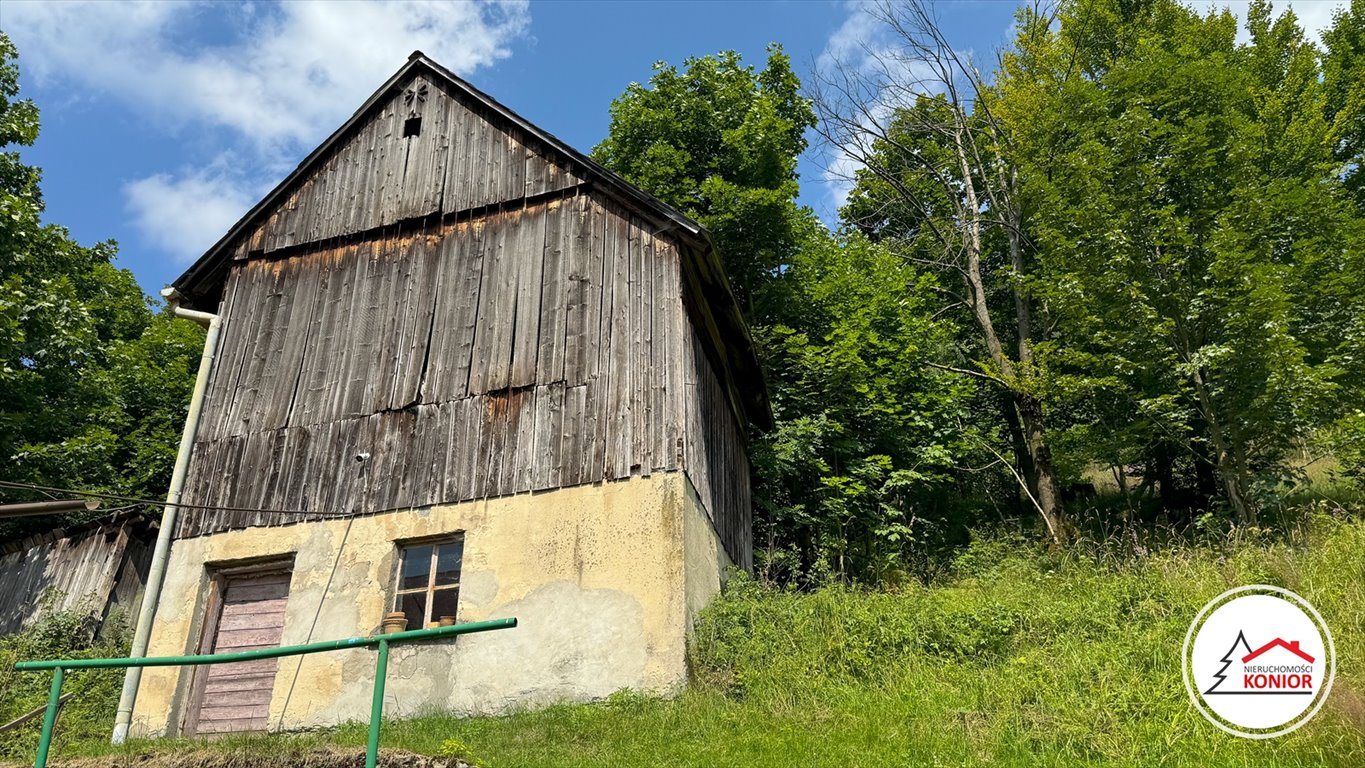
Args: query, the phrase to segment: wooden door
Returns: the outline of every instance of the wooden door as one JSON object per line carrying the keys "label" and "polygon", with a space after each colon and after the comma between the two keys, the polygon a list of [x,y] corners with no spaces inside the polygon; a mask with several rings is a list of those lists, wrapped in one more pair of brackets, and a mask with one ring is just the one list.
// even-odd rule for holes
{"label": "wooden door", "polygon": [[[289,572],[274,572],[219,577],[216,584],[218,596],[216,614],[206,626],[206,652],[217,654],[276,647],[280,645],[289,590]],[[195,703],[188,725],[191,733],[205,734],[265,730],[267,723],[278,658],[205,666],[197,674]]]}

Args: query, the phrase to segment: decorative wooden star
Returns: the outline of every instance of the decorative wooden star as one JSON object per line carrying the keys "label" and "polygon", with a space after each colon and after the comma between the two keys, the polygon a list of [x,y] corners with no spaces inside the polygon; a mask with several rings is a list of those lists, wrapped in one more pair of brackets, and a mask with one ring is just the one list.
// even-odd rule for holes
{"label": "decorative wooden star", "polygon": [[428,91],[428,87],[425,82],[417,86],[408,88],[404,93],[404,102],[408,110],[410,118],[418,116],[426,99]]}

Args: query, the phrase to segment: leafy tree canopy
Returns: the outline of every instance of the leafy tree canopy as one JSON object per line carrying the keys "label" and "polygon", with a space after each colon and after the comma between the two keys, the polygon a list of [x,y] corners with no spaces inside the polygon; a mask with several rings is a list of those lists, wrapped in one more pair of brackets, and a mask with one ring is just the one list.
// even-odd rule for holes
{"label": "leafy tree canopy", "polygon": [[[108,242],[82,247],[58,224],[44,224],[39,170],[22,162],[17,147],[31,145],[38,135],[38,111],[31,101],[19,98],[17,54],[9,39],[0,33],[0,180],[0,455],[6,480],[156,498],[165,493],[202,341],[202,332],[188,323],[155,313],[130,272],[113,266],[116,244]],[[10,536],[46,524],[41,518],[1,524]],[[3,490],[0,498],[11,501],[42,497]]]}
{"label": "leafy tree canopy", "polygon": [[593,150],[593,157],[635,184],[693,217],[711,232],[743,305],[759,320],[771,309],[763,303],[763,289],[792,256],[803,221],[811,215],[794,204],[798,192],[796,160],[806,146],[805,131],[814,124],[814,113],[780,45],[769,46],[767,63],[761,71],[745,65],[735,51],[685,60],[683,69],[659,62],[648,85],[633,83],[612,105],[610,135]]}

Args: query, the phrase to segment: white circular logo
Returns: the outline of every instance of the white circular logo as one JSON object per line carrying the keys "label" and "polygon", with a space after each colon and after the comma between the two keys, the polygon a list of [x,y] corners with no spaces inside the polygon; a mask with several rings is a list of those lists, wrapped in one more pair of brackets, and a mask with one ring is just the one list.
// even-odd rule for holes
{"label": "white circular logo", "polygon": [[1291,732],[1316,714],[1330,692],[1335,672],[1335,651],[1331,634],[1319,613],[1303,598],[1283,588],[1254,584],[1230,590],[1210,601],[1195,618],[1184,641],[1184,682],[1193,703],[1207,719],[1226,732],[1246,738],[1270,738]]}

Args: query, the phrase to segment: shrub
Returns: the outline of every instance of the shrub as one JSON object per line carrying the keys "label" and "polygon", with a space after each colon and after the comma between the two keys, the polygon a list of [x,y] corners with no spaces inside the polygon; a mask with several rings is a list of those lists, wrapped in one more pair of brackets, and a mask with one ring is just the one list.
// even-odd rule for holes
{"label": "shrub", "polygon": [[[51,685],[51,672],[18,672],[12,667],[17,661],[42,659],[118,657],[127,655],[131,634],[128,621],[121,612],[113,612],[106,619],[97,639],[90,612],[79,608],[66,611],[45,611],[40,619],[16,634],[0,638],[0,723],[8,722],[46,703]],[[72,696],[61,709],[57,730],[58,741],[81,741],[109,738],[122,685],[123,669],[73,670],[66,675],[62,691]],[[0,759],[30,759],[38,741],[42,717],[36,717],[0,739]]]}

